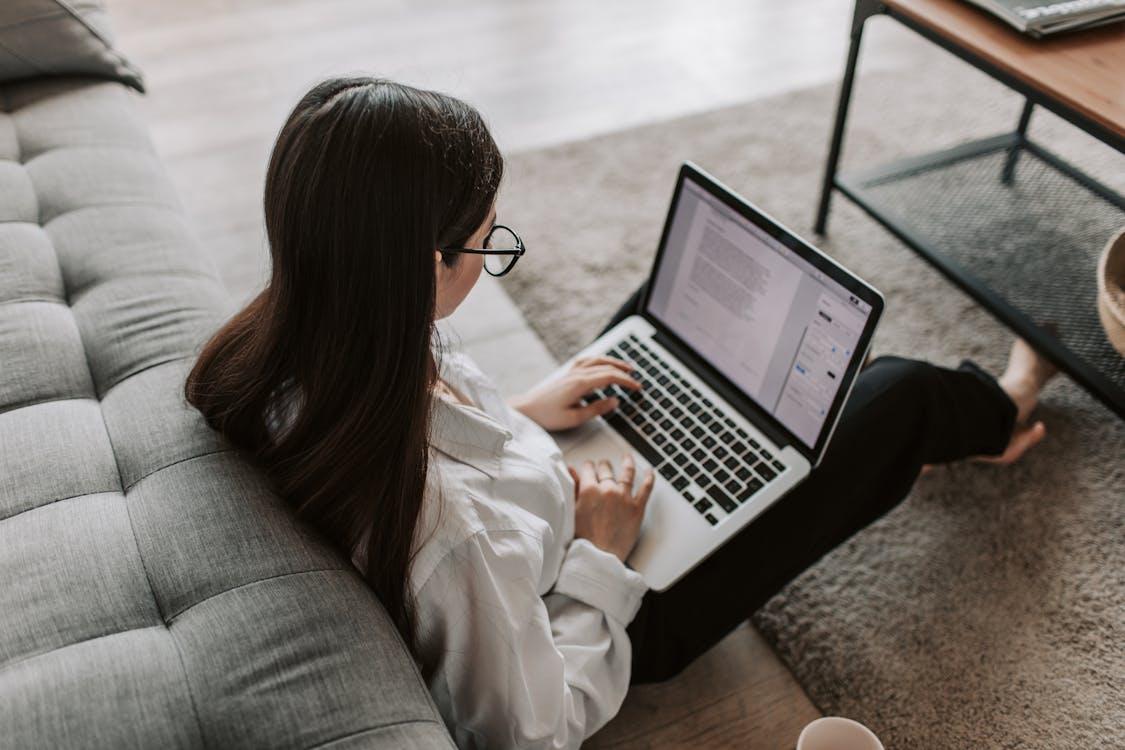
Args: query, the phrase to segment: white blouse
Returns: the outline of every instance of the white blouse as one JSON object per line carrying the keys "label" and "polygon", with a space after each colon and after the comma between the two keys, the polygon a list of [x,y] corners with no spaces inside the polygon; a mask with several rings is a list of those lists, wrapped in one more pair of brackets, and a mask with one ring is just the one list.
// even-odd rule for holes
{"label": "white blouse", "polygon": [[626,627],[636,615],[646,588],[640,575],[585,539],[574,539],[575,486],[555,441],[542,428],[509,406],[467,354],[456,352],[441,356],[440,376],[471,399],[480,409],[437,397],[433,404],[429,479],[409,583],[417,605],[419,656],[431,671],[429,688],[455,742],[462,748],[575,748],[617,714],[630,682],[631,650]]}

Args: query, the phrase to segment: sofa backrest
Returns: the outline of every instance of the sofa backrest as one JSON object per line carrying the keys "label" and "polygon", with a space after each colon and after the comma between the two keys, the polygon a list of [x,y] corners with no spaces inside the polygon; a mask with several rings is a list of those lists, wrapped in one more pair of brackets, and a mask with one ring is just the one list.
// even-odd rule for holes
{"label": "sofa backrest", "polygon": [[259,474],[224,443],[183,400],[183,381],[202,342],[231,311],[229,299],[195,237],[134,109],[133,95],[119,83],[64,77],[0,84],[0,549],[0,747],[450,747],[449,737],[401,640],[374,596],[344,559],[296,520]]}

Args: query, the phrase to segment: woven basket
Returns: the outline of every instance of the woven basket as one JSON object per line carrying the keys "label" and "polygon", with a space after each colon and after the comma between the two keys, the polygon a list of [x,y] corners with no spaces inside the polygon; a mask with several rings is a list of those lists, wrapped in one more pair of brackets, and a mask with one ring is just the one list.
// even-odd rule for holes
{"label": "woven basket", "polygon": [[1125,229],[1110,240],[1100,258],[1097,273],[1098,295],[1098,310],[1101,323],[1112,346],[1125,357]]}

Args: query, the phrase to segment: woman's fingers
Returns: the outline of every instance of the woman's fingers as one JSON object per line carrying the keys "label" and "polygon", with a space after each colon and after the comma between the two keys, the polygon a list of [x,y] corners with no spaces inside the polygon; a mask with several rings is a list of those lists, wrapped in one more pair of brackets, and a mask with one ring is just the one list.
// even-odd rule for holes
{"label": "woman's fingers", "polygon": [[655,483],[655,472],[650,467],[646,473],[640,488],[634,496],[635,501],[643,508],[646,507]]}
{"label": "woman's fingers", "polygon": [[596,473],[599,481],[611,480],[615,480],[614,471],[611,463],[608,460],[602,459],[597,462]]}
{"label": "woman's fingers", "polygon": [[635,476],[635,463],[631,453],[626,453],[622,459],[621,464],[621,470],[619,479],[625,487],[632,489]]}
{"label": "woman's fingers", "polygon": [[587,405],[573,408],[567,410],[564,418],[568,429],[579,426],[598,416],[602,416],[616,409],[619,403],[616,396],[597,400]]}
{"label": "woman's fingers", "polygon": [[597,484],[597,477],[594,465],[592,461],[586,459],[581,466],[579,475],[582,484]]}
{"label": "woman's fingers", "polygon": [[581,396],[594,390],[615,384],[631,390],[641,390],[641,384],[632,378],[626,375],[619,369],[607,366],[601,366],[577,373],[574,383],[575,397]]}
{"label": "woman's fingers", "polygon": [[576,360],[572,369],[579,369],[594,366],[605,365],[614,367],[628,373],[632,372],[636,368],[631,364],[618,358],[606,356],[599,356],[595,357],[587,357]]}

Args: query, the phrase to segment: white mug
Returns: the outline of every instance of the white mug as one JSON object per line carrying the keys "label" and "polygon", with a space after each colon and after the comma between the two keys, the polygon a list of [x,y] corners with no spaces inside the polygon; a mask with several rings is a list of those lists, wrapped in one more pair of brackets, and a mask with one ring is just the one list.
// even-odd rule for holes
{"label": "white mug", "polygon": [[823,717],[812,722],[803,729],[797,741],[796,750],[885,750],[883,745],[872,731],[858,722],[842,717]]}

